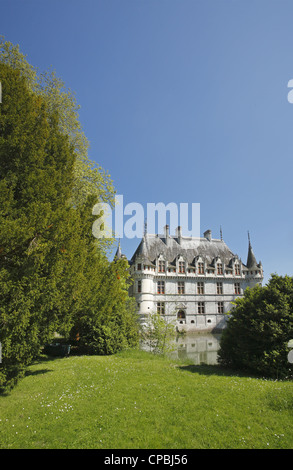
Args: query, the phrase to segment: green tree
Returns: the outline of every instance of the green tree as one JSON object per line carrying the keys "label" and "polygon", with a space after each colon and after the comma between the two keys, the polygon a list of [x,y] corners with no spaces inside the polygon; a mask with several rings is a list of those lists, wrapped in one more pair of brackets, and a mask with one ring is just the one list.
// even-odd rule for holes
{"label": "green tree", "polygon": [[0,74],[3,92],[2,103],[0,107],[0,279],[1,286],[0,297],[0,339],[2,343],[2,383],[9,376],[13,376],[37,354],[41,346],[60,325],[64,325],[71,315],[70,311],[72,294],[78,287],[73,268],[68,261],[71,247],[75,244],[75,255],[80,248],[81,242],[76,235],[76,230],[80,222],[80,216],[70,203],[72,189],[74,182],[74,171],[75,155],[67,137],[59,131],[57,112],[48,114],[46,104],[41,97],[31,92],[20,72],[0,63]]}
{"label": "green tree", "polygon": [[3,361],[0,367],[0,387],[10,382],[35,358],[43,344],[50,340],[56,330],[67,337],[70,332],[78,329],[81,334],[81,342],[91,351],[105,354],[136,345],[138,340],[136,314],[133,303],[128,296],[128,266],[125,260],[109,262],[105,254],[112,240],[94,239],[92,232],[92,225],[96,217],[92,216],[92,209],[97,202],[108,202],[113,205],[114,191],[109,175],[101,168],[90,161],[87,154],[88,144],[80,126],[75,98],[53,72],[40,74],[28,63],[18,47],[2,40],[0,44],[0,76],[3,92],[3,102],[0,106],[0,335]]}
{"label": "green tree", "polygon": [[273,275],[267,285],[263,287],[259,286],[246,290],[243,299],[236,299],[235,306],[231,312],[231,316],[227,323],[227,327],[223,332],[220,343],[219,358],[220,364],[238,369],[246,370],[264,376],[279,378],[287,377],[292,373],[287,358],[288,350],[287,346],[288,342],[293,336],[293,277]]}
{"label": "green tree", "polygon": [[149,348],[149,350],[155,354],[159,354],[164,355],[170,352],[175,349],[174,345],[174,341],[176,334],[175,325],[174,321],[169,321],[161,315],[156,313],[150,313],[146,321],[146,324],[141,326],[141,331],[140,333],[142,342]]}
{"label": "green tree", "polygon": [[128,262],[124,259],[114,260],[111,264],[102,253],[95,255],[91,260],[95,273],[95,287],[79,312],[77,312],[74,324],[71,333],[71,341],[78,339],[75,343],[78,347],[79,351],[89,354],[112,354],[126,348],[136,347],[138,344],[139,336],[138,319],[134,299],[129,298],[128,293],[129,283]]}

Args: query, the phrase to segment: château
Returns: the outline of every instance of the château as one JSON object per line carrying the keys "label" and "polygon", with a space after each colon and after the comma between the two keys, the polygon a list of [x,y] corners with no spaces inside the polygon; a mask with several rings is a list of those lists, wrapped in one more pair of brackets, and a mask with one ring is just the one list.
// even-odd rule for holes
{"label": "ch\u00e2teau", "polygon": [[[224,329],[228,311],[229,312],[235,299],[244,295],[245,289],[263,283],[263,270],[261,262],[257,263],[249,238],[247,261],[245,265],[238,256],[231,251],[222,238],[214,239],[210,230],[205,231],[203,238],[187,237],[183,236],[179,226],[176,231],[176,236],[170,236],[168,224],[163,235],[145,233],[129,263],[133,283],[130,289],[130,295],[135,297],[142,322],[146,319],[148,314],[155,312],[165,316],[167,320],[175,320],[178,330],[195,331],[214,331]],[[115,257],[122,256],[119,244]]]}

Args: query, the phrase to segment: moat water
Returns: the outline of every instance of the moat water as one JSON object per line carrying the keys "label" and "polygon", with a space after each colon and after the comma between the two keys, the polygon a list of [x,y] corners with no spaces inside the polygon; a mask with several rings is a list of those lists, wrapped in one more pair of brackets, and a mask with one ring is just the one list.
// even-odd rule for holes
{"label": "moat water", "polygon": [[[189,359],[196,365],[204,364],[211,365],[216,365],[218,362],[218,351],[220,347],[220,342],[221,334],[203,333],[190,332],[183,335],[179,335],[174,339],[173,346],[173,351],[169,354],[172,359]],[[144,344],[141,344],[141,349],[150,350],[148,346]]]}
{"label": "moat water", "polygon": [[192,333],[190,332],[183,336],[179,336],[175,339],[174,344],[174,351],[169,355],[173,358],[184,359],[190,359],[196,365],[205,364],[210,365],[214,365],[218,363],[218,351],[220,347],[220,342],[221,334],[203,333]]}

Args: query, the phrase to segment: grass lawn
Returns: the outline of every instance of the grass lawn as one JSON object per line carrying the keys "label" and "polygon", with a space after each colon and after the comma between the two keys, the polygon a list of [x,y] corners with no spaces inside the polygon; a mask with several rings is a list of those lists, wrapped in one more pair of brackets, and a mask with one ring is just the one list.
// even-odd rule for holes
{"label": "grass lawn", "polygon": [[113,356],[84,356],[45,360],[31,366],[25,378],[7,396],[0,396],[0,448],[35,448],[158,449],[231,449],[244,448],[253,449],[274,448],[293,449],[293,382],[279,382],[237,375],[231,372],[225,372],[216,366],[196,366],[155,356],[143,351],[127,351]]}

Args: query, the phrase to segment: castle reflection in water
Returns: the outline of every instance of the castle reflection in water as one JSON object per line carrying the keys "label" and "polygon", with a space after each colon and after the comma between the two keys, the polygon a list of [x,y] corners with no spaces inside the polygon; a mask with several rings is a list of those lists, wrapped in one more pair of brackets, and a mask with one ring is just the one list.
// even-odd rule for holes
{"label": "castle reflection in water", "polygon": [[184,336],[178,336],[175,340],[175,346],[174,351],[169,355],[175,359],[187,359],[191,360],[196,365],[205,364],[209,365],[213,365],[217,364],[217,353],[220,347],[220,340],[221,334],[201,333],[195,334],[189,333]]}

